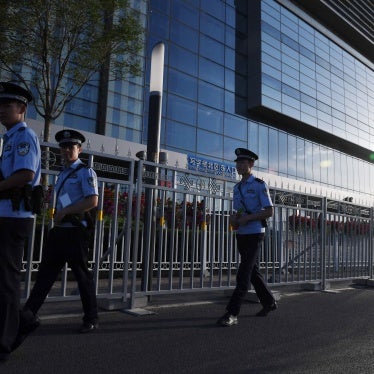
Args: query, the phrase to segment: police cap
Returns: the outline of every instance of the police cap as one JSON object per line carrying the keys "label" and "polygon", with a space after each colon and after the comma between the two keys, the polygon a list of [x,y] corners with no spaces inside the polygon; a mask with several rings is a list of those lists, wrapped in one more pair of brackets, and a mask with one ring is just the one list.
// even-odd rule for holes
{"label": "police cap", "polygon": [[79,132],[75,130],[69,130],[65,129],[56,133],[55,138],[57,142],[58,142],[60,146],[65,143],[69,143],[76,144],[80,145],[85,142],[85,137]]}
{"label": "police cap", "polygon": [[247,149],[242,148],[238,148],[236,149],[235,150],[235,154],[237,157],[235,160],[235,162],[243,159],[253,161],[258,160],[258,155],[253,152]]}
{"label": "police cap", "polygon": [[8,82],[0,82],[0,101],[17,101],[21,102],[26,105],[31,101],[32,101],[32,96],[30,92],[24,88],[16,84]]}

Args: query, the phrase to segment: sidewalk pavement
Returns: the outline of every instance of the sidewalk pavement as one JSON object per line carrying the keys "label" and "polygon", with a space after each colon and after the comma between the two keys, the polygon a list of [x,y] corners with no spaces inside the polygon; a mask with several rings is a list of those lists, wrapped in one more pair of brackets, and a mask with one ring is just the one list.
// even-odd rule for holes
{"label": "sidewalk pavement", "polygon": [[214,323],[224,312],[229,297],[222,292],[186,294],[153,297],[146,310],[154,314],[136,316],[120,311],[100,311],[100,328],[91,334],[80,334],[76,332],[81,322],[81,302],[46,302],[40,312],[42,326],[31,335],[18,350],[13,353],[8,362],[0,364],[0,374],[67,374],[126,373],[133,374],[234,373],[258,374],[267,373],[343,373],[374,374],[374,289],[346,284],[326,292],[282,289],[277,311],[272,312],[266,317],[255,317],[255,313],[261,308],[258,303],[247,302],[243,305],[238,326],[220,327]]}

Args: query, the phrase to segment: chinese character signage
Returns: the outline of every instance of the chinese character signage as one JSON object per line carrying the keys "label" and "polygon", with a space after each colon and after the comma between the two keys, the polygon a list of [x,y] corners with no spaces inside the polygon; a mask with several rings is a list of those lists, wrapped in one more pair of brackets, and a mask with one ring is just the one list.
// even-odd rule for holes
{"label": "chinese character signage", "polygon": [[236,168],[232,165],[217,161],[210,160],[195,156],[191,155],[187,155],[187,160],[188,170],[192,170],[203,173],[212,174],[219,176],[236,180],[237,175]]}

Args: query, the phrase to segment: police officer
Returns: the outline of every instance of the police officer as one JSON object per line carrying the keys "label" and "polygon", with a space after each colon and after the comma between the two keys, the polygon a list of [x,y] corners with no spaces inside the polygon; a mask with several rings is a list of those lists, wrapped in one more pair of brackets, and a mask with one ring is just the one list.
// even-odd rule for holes
{"label": "police officer", "polygon": [[54,216],[54,227],[50,230],[35,284],[27,301],[22,311],[22,315],[24,322],[24,332],[26,336],[33,328],[38,311],[48,294],[61,270],[67,261],[77,281],[83,308],[83,324],[78,332],[85,333],[93,331],[98,327],[98,317],[96,292],[92,274],[88,268],[88,258],[89,236],[88,224],[84,213],[96,207],[98,202],[98,194],[97,177],[94,170],[85,166],[79,158],[85,138],[82,134],[74,130],[63,130],[56,133],[55,138],[59,144],[62,158],[64,163],[63,170],[59,175],[54,190],[56,209]]}
{"label": "police officer", "polygon": [[254,163],[259,157],[249,150],[242,148],[238,148],[234,151],[237,157],[235,161],[237,171],[242,177],[241,181],[234,186],[233,197],[233,206],[237,213],[230,216],[230,224],[237,229],[236,240],[237,238],[237,245],[241,258],[236,281],[236,287],[226,308],[227,312],[216,323],[223,326],[230,326],[238,324],[238,317],[242,303],[246,296],[251,282],[262,305],[262,309],[255,315],[260,316],[265,316],[271,311],[276,309],[277,305],[273,296],[266,284],[257,264],[257,260],[261,247],[263,241],[266,224],[266,219],[273,215],[273,206],[266,183],[253,175],[252,170]]}
{"label": "police officer", "polygon": [[28,104],[32,99],[31,94],[25,89],[18,85],[8,82],[0,82],[0,120],[6,129],[3,139],[2,155],[0,162],[0,286],[0,362],[8,359],[17,335],[19,327],[20,285],[20,276],[25,240],[31,236],[34,216],[24,202],[23,192],[28,184],[30,188],[39,184],[41,175],[41,155],[38,137],[25,123],[25,115]]}

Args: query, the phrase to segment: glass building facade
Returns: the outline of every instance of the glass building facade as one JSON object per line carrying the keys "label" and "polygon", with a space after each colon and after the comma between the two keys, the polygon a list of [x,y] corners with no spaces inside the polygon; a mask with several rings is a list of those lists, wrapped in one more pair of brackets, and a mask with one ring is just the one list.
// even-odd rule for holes
{"label": "glass building facade", "polygon": [[354,192],[374,194],[374,170],[370,152],[374,145],[374,70],[341,46],[274,0],[231,1],[207,0],[193,1],[171,0],[151,0],[150,7],[148,48],[161,39],[166,45],[165,87],[162,147],[228,161],[233,159],[233,148],[247,147],[259,154],[258,170],[291,178]]}
{"label": "glass building facade", "polygon": [[[165,61],[161,140],[160,146],[164,149],[228,163],[233,161],[235,147],[246,147],[259,154],[256,169],[262,172],[352,193],[374,197],[374,82],[373,61],[341,36],[334,34],[328,24],[319,24],[317,18],[303,11],[296,1],[253,0],[133,0],[131,5],[139,10],[146,31],[144,51],[144,76],[128,80],[109,83],[105,136],[146,144],[147,128],[150,55],[153,46],[160,41],[165,44]],[[55,123],[95,132],[98,87],[93,84],[87,86]],[[373,8],[363,11],[372,18]],[[351,33],[359,32],[352,27]]]}

